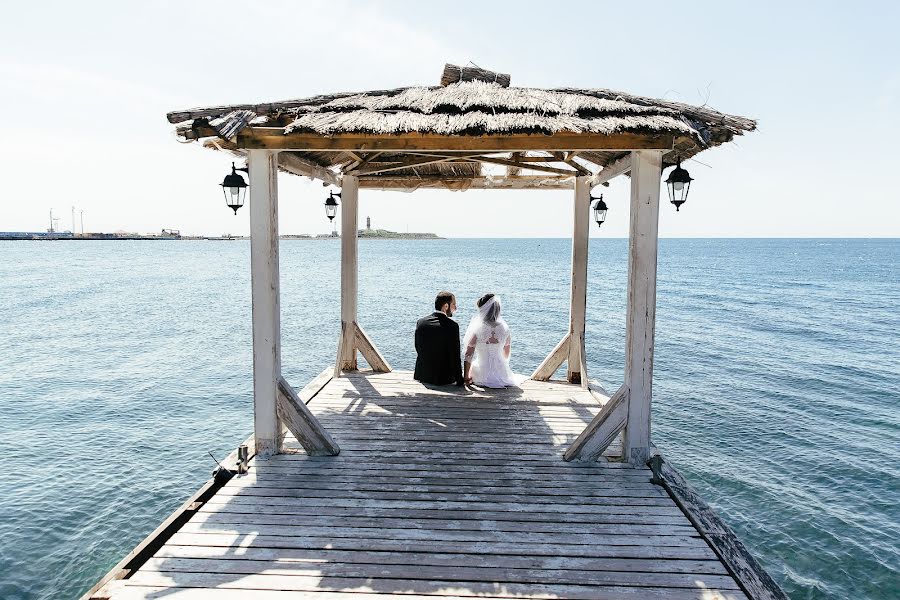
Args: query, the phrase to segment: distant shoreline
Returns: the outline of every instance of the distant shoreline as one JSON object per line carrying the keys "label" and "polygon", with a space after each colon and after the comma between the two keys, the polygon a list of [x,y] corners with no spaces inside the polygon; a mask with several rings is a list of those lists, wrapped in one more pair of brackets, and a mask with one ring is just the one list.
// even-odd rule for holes
{"label": "distant shoreline", "polygon": [[[250,236],[191,236],[120,234],[82,234],[15,232],[0,233],[0,241],[161,241],[226,241],[249,240]],[[358,239],[391,240],[442,240],[447,239],[432,233],[400,233],[381,230],[360,230]],[[278,237],[282,240],[293,240],[316,241],[339,240],[340,236],[327,235],[283,234]]]}

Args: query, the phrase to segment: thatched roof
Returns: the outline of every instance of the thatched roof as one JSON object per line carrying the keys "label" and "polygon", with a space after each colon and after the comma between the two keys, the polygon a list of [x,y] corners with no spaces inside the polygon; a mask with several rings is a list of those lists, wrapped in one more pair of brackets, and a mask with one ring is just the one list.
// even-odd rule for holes
{"label": "thatched roof", "polygon": [[417,179],[412,188],[444,177],[454,187],[467,187],[465,180],[483,176],[482,164],[506,165],[510,175],[522,177],[526,171],[556,178],[597,172],[636,148],[665,148],[664,160],[668,165],[755,129],[756,121],[715,111],[710,108],[638,96],[605,89],[550,89],[507,87],[495,81],[509,82],[509,75],[495,76],[493,81],[461,80],[444,86],[412,87],[354,93],[339,93],[281,102],[213,107],[171,112],[166,116],[183,139],[208,141],[206,145],[241,153],[246,148],[270,147],[289,151],[294,160],[335,173],[351,172],[369,180]]}

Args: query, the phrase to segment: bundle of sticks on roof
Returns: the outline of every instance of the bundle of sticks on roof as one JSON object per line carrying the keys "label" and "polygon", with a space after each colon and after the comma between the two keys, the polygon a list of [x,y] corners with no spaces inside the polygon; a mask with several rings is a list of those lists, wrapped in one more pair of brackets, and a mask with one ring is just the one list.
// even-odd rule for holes
{"label": "bundle of sticks on roof", "polygon": [[443,87],[462,81],[481,81],[498,84],[502,87],[510,87],[511,78],[509,74],[498,73],[475,66],[468,66],[462,67],[448,63],[444,67],[440,83]]}

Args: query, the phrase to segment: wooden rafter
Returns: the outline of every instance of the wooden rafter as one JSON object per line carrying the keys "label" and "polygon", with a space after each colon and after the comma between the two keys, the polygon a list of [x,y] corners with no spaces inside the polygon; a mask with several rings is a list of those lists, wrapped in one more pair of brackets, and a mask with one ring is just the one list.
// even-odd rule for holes
{"label": "wooden rafter", "polygon": [[454,176],[454,177],[436,175],[434,176],[406,177],[360,177],[360,187],[370,189],[412,191],[422,188],[440,188],[453,190],[486,189],[572,189],[574,185],[574,177],[551,176],[487,177],[483,176],[473,177]]}
{"label": "wooden rafter", "polygon": [[574,161],[575,156],[580,153],[574,151],[566,154],[563,161],[571,166],[577,171],[579,175],[584,176],[589,176],[594,174],[581,165]]}
{"label": "wooden rafter", "polygon": [[[365,169],[357,169],[346,173],[359,176],[365,176],[372,175],[376,173],[387,172],[438,163],[449,162],[456,159],[440,155],[433,155],[426,158],[418,158],[383,166],[376,166]],[[458,158],[461,159],[467,159],[471,155],[465,155]]]}
{"label": "wooden rafter", "polygon": [[619,159],[607,166],[589,180],[589,183],[591,187],[607,183],[612,179],[631,170],[632,162],[631,156],[628,155]]}

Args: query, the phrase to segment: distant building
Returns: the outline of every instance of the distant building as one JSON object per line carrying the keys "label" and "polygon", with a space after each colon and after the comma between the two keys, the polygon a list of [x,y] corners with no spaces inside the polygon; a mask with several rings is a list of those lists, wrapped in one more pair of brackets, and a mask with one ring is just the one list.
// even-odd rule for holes
{"label": "distant building", "polygon": [[371,229],[371,218],[368,216],[367,215],[366,229],[370,231]]}

